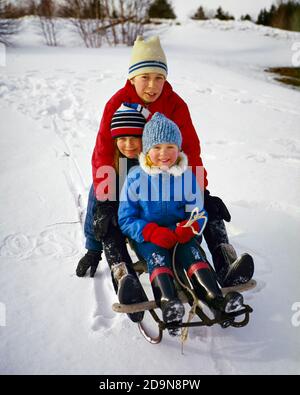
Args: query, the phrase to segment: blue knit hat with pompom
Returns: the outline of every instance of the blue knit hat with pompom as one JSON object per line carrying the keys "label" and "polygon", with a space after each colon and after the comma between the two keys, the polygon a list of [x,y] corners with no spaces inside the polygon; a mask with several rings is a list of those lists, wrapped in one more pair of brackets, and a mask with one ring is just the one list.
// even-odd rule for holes
{"label": "blue knit hat with pompom", "polygon": [[151,120],[147,122],[144,128],[142,140],[143,149],[143,153],[147,154],[148,152],[154,145],[166,143],[169,144],[174,144],[178,146],[179,150],[181,150],[182,140],[181,132],[176,124],[171,120],[166,117],[162,114],[157,112],[152,116]]}

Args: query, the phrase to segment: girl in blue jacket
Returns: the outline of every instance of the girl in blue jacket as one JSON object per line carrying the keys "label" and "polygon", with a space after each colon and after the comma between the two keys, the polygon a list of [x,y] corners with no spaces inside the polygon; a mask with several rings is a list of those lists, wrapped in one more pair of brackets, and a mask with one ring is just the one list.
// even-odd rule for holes
{"label": "girl in blue jacket", "polygon": [[[161,309],[164,322],[168,323],[181,322],[184,315],[184,306],[177,296],[173,280],[174,276],[172,269],[172,252],[175,245],[179,243],[176,250],[176,265],[181,265],[193,286],[198,298],[207,303],[213,311],[230,312],[240,308],[243,303],[243,296],[235,291],[229,294],[224,298],[213,273],[200,248],[195,236],[203,224],[200,219],[189,226],[185,226],[190,216],[190,212],[197,206],[201,211],[203,207],[203,194],[200,189],[195,175],[188,167],[187,157],[181,150],[182,139],[180,131],[176,124],[160,113],[155,113],[152,118],[145,126],[142,139],[143,151],[139,157],[140,166],[133,168],[129,173],[121,193],[118,215],[121,231],[132,240],[137,255],[142,257],[147,263],[150,280],[156,302]],[[180,334],[180,329],[168,329],[171,336]]]}

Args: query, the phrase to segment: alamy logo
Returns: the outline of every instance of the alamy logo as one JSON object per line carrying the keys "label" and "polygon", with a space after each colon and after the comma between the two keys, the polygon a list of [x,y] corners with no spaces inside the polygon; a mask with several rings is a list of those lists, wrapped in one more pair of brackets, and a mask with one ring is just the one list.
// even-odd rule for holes
{"label": "alamy logo", "polygon": [[[126,201],[135,202],[140,201],[157,202],[161,201],[168,202],[185,202],[187,211],[192,211],[194,207],[203,207],[204,174],[204,170],[203,166],[197,166],[194,174],[189,166],[188,170],[183,172],[180,177],[172,176],[171,173],[163,172],[153,173],[151,177],[145,172],[138,167],[132,168],[130,172],[131,176],[128,183],[125,182],[127,173],[127,160],[123,158],[119,158],[119,169],[123,169],[119,173],[119,190],[123,192],[120,195],[120,201]],[[115,186],[117,181],[117,175],[115,169],[111,166],[102,166],[97,170],[96,177],[101,179],[96,189],[96,195],[99,200],[116,200],[116,190]],[[162,177],[153,176],[153,174],[160,174]]]}
{"label": "alamy logo", "polygon": [[0,327],[2,326],[6,326],[6,306],[5,304],[0,302]]}
{"label": "alamy logo", "polygon": [[0,43],[0,67],[5,67],[6,65],[6,48],[4,44],[2,43]]}
{"label": "alamy logo", "polygon": [[294,42],[291,49],[292,49],[293,52],[295,52],[292,57],[292,65],[295,67],[299,67],[300,65],[300,42]]}
{"label": "alamy logo", "polygon": [[294,327],[299,327],[300,325],[300,302],[294,302],[292,306],[292,311],[295,311],[291,319],[291,322]]}

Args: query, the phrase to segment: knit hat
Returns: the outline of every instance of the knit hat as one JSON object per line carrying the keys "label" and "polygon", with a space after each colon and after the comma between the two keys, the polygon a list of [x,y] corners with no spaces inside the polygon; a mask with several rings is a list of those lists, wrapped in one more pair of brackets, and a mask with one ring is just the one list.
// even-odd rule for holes
{"label": "knit hat", "polygon": [[128,79],[132,79],[134,76],[146,73],[158,73],[162,74],[167,78],[167,64],[166,57],[160,43],[159,37],[157,36],[150,37],[146,42],[142,36],[138,36],[134,44],[132,51],[129,69]]}
{"label": "knit hat", "polygon": [[142,137],[144,127],[146,122],[151,116],[151,112],[139,104],[135,103],[123,103],[120,107],[114,114],[111,121],[110,127],[112,138],[124,137],[127,136]]}
{"label": "knit hat", "polygon": [[146,154],[154,145],[166,143],[170,144],[174,144],[178,146],[179,150],[181,150],[182,140],[181,132],[176,124],[172,121],[160,113],[156,112],[152,117],[150,121],[145,125],[143,133],[142,141],[143,149],[143,153]]}

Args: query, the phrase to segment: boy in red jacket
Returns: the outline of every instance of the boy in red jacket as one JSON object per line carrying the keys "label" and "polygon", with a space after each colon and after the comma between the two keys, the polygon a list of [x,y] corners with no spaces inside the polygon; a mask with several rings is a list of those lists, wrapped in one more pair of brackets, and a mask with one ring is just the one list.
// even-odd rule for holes
{"label": "boy in red jacket", "polygon": [[[111,186],[107,175],[106,166],[114,166],[114,146],[110,131],[111,118],[123,102],[132,103],[138,103],[147,108],[152,114],[159,112],[175,122],[181,131],[182,135],[182,148],[188,158],[188,162],[195,174],[199,175],[198,169],[202,170],[201,180],[204,184],[202,190],[208,185],[206,174],[201,158],[200,143],[191,119],[187,104],[173,90],[170,84],[166,81],[167,75],[167,61],[158,37],[151,37],[146,41],[138,35],[133,47],[129,70],[128,79],[124,87],[114,94],[105,107],[100,125],[92,158],[93,180],[93,188],[90,192],[89,199],[88,212],[96,212],[97,201],[113,200],[115,182]],[[206,189],[204,192],[205,206],[209,219],[204,236],[212,256],[220,285],[225,286],[246,282],[252,277],[254,269],[253,260],[249,254],[244,254],[238,258],[236,252],[229,243],[225,226],[223,219],[230,222],[230,215],[225,205],[220,198],[211,196]],[[87,254],[80,261],[77,269],[84,276],[89,267],[94,274],[101,257],[101,244],[97,240],[97,234],[94,233],[92,224],[86,220],[85,229]]]}

